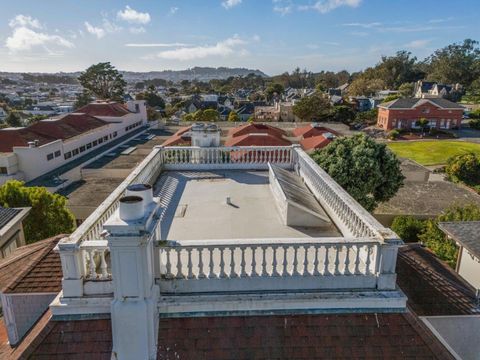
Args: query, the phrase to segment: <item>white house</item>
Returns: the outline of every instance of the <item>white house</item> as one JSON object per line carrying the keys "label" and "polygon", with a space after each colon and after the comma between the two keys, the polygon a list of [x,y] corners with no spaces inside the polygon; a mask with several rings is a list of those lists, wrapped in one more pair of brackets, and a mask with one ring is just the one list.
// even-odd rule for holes
{"label": "white house", "polygon": [[145,101],[129,101],[125,105],[114,102],[95,102],[87,105],[74,112],[55,118],[43,120],[25,128],[9,128],[0,130],[0,184],[12,178],[29,181],[72,161],[80,157],[133,131],[147,125],[147,118]]}

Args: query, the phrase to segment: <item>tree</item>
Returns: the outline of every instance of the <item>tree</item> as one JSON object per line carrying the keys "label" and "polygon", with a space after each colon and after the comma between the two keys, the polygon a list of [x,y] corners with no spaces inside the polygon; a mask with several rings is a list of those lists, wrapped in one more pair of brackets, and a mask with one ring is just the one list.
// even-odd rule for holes
{"label": "tree", "polygon": [[420,118],[420,119],[416,121],[416,126],[419,126],[422,130],[422,135],[424,135],[425,131],[428,126],[429,122],[426,118]]}
{"label": "tree", "polygon": [[469,204],[463,207],[457,205],[453,205],[446,210],[434,220],[426,220],[424,229],[422,233],[419,237],[422,242],[428,247],[441,259],[445,261],[453,268],[455,267],[458,253],[458,249],[453,240],[447,238],[443,232],[439,229],[438,224],[439,222],[452,221],[476,221],[480,220],[480,208],[473,204]]}
{"label": "tree", "polygon": [[422,232],[424,228],[424,221],[417,219],[412,216],[398,216],[394,218],[392,223],[391,228],[400,238],[406,242],[419,242],[419,236]]}
{"label": "tree", "polygon": [[405,98],[410,97],[413,95],[414,91],[414,84],[413,82],[411,83],[404,83],[399,86],[398,90],[401,96],[401,97]]}
{"label": "tree", "polygon": [[382,56],[381,62],[376,65],[374,69],[374,78],[384,80],[386,88],[397,89],[402,83],[414,82],[423,79],[425,75],[418,65],[416,57],[412,57],[410,52],[402,50],[397,52],[394,56]]}
{"label": "tree", "polygon": [[29,124],[27,125],[31,125],[45,119],[49,118],[49,116],[47,115],[34,115],[32,116],[31,116],[25,121]]}
{"label": "tree", "polygon": [[23,182],[15,180],[11,180],[0,186],[0,205],[6,207],[31,207],[30,213],[24,221],[23,224],[27,242],[30,243],[63,233],[71,233],[75,227],[75,219],[73,215],[66,206],[66,198],[60,195],[50,193],[45,187],[26,187]]}
{"label": "tree", "polygon": [[378,143],[363,134],[359,134],[352,137],[343,137],[337,139],[326,147],[312,154],[312,158],[338,183],[367,210],[373,211],[379,202],[383,202],[392,198],[403,184],[404,177],[400,169],[400,163],[395,154],[388,149],[385,144]]}
{"label": "tree", "polygon": [[475,186],[480,184],[480,156],[474,153],[467,153],[465,154],[460,154],[452,157],[448,159],[447,164],[445,168],[446,173],[452,181],[457,182],[462,182],[470,186]]}
{"label": "tree", "polygon": [[378,109],[374,109],[370,110],[361,112],[357,112],[355,118],[354,123],[357,124],[362,125],[366,125],[368,126],[376,124],[378,115]]}
{"label": "tree", "polygon": [[22,127],[23,125],[22,120],[19,114],[15,111],[11,111],[4,120],[6,124],[11,127]]}
{"label": "tree", "polygon": [[195,121],[194,115],[190,113],[191,114],[185,114],[183,118],[184,121],[192,122]]}
{"label": "tree", "polygon": [[118,101],[122,101],[125,90],[126,83],[119,71],[108,62],[91,65],[87,70],[81,73],[78,79],[81,85],[87,90],[98,98],[103,99],[109,99]]}
{"label": "tree", "polygon": [[89,91],[85,89],[83,89],[82,93],[78,94],[74,105],[74,109],[77,109],[82,107],[88,104],[93,101],[93,98]]}
{"label": "tree", "polygon": [[146,101],[148,106],[153,107],[158,107],[164,109],[165,107],[165,102],[163,98],[158,94],[156,89],[154,85],[150,85],[145,93],[143,93],[144,98]]}
{"label": "tree", "polygon": [[352,82],[348,88],[348,94],[355,96],[371,96],[375,94],[386,87],[384,80],[375,78],[370,79],[365,76],[360,76]]}
{"label": "tree", "polygon": [[297,116],[304,121],[314,121],[319,120],[323,117],[328,117],[330,110],[331,106],[329,101],[324,94],[317,92],[312,95],[301,99],[293,106],[293,113]]}
{"label": "tree", "polygon": [[207,109],[203,111],[203,121],[210,122],[214,122],[219,120],[220,116],[218,111],[214,109]]}
{"label": "tree", "polygon": [[239,116],[238,116],[237,112],[232,110],[229,114],[228,117],[228,121],[231,122],[239,122],[240,120]]}
{"label": "tree", "polygon": [[282,96],[280,95],[284,92],[284,88],[282,84],[277,83],[273,83],[269,85],[265,91],[268,101],[269,100],[273,99],[276,96]]}
{"label": "tree", "polygon": [[355,118],[355,112],[351,107],[343,105],[338,105],[340,106],[334,106],[331,108],[330,115],[332,121],[341,122],[348,125],[352,123]]}
{"label": "tree", "polygon": [[389,102],[397,99],[401,97],[401,94],[397,93],[399,94],[391,94],[387,96],[383,99],[383,102]]}

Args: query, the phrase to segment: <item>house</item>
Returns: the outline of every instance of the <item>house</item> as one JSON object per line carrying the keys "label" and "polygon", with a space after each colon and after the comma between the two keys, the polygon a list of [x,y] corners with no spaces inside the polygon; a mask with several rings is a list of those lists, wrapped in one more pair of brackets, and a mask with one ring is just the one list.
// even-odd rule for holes
{"label": "house", "polygon": [[267,124],[255,123],[250,123],[231,128],[228,132],[228,136],[232,138],[242,136],[247,134],[256,133],[266,133],[276,137],[281,138],[287,135],[286,131],[276,127]]}
{"label": "house", "polygon": [[378,105],[378,111],[377,126],[385,130],[398,129],[409,129],[420,128],[417,124],[418,120],[424,118],[428,120],[430,128],[443,129],[460,128],[463,115],[464,108],[460,105],[443,98],[401,98],[389,102]]}
{"label": "house", "polygon": [[283,146],[287,146],[291,145],[291,142],[283,138],[275,136],[269,133],[249,133],[247,134],[228,138],[225,142],[225,146]]}
{"label": "house", "polygon": [[323,135],[323,134],[328,133],[338,136],[340,135],[338,132],[332,129],[325,127],[322,126],[317,123],[311,123],[311,124],[293,129],[292,133],[294,137],[302,138],[306,138]]}
{"label": "house", "polygon": [[[207,149],[157,147],[74,233],[57,243],[62,272],[61,290],[46,311],[16,347],[0,344],[1,357],[40,358],[163,359],[167,358],[198,359],[261,358],[265,359],[360,358],[408,358],[451,359],[452,355],[407,304],[407,298],[396,283],[413,278],[407,256],[405,265],[397,266],[403,243],[395,233],[380,224],[366,211],[298,146],[248,148],[251,157],[238,157],[246,148],[211,147]],[[450,291],[440,291],[430,302],[451,300],[458,287],[450,285]],[[451,302],[450,309],[471,308],[470,304]],[[409,305],[420,308],[422,304],[413,292]],[[435,276],[433,280],[447,288],[451,283]],[[423,281],[421,291],[429,289]],[[409,290],[417,284],[407,284]],[[401,271],[408,276],[397,276]]]}
{"label": "house", "polygon": [[275,101],[275,105],[271,106],[255,106],[254,111],[254,117],[256,121],[272,121],[276,122],[280,120],[280,110],[279,103]]}
{"label": "house", "polygon": [[0,184],[12,178],[21,180],[30,181],[48,172],[58,168],[91,152],[126,135],[135,133],[147,125],[147,118],[145,101],[131,101],[124,105],[116,102],[95,102],[78,109],[74,113],[70,113],[54,118],[42,120],[24,128],[12,128],[0,129]]}
{"label": "house", "polygon": [[240,120],[244,122],[249,120],[250,118],[254,116],[255,109],[255,105],[252,103],[247,102],[242,105],[237,109],[235,110],[239,116]]}
{"label": "house", "polygon": [[293,113],[293,107],[296,101],[284,102],[283,101],[279,103],[280,121],[285,122],[296,122],[301,120]]}
{"label": "house", "polygon": [[333,141],[335,137],[333,134],[329,133],[324,133],[324,134],[316,136],[305,138],[300,141],[300,144],[303,150],[309,153],[313,151],[321,149],[325,147]]}
{"label": "house", "polygon": [[23,111],[23,113],[30,115],[43,115],[50,116],[59,113],[59,109],[55,106],[49,105],[35,104],[37,105],[33,105],[26,107]]}
{"label": "house", "polygon": [[0,106],[0,122],[4,122],[2,121],[7,117],[7,113],[4,109],[4,108]]}
{"label": "house", "polygon": [[227,121],[229,115],[232,110],[232,108],[227,106],[222,105],[216,110],[218,110],[221,121]]}
{"label": "house", "polygon": [[30,211],[30,208],[7,208],[0,206],[0,259],[6,258],[15,251],[15,249],[24,245],[25,245],[25,237],[22,223]]}
{"label": "house", "polygon": [[370,98],[361,96],[353,96],[355,97],[350,97],[350,101],[354,104],[355,109],[359,112],[363,112],[371,110],[371,105]]}
{"label": "house", "polygon": [[420,80],[415,84],[414,91],[414,97],[419,98],[443,98],[453,100],[458,100],[462,93],[463,89],[461,85],[459,84],[448,85],[444,84],[440,84],[436,82],[431,82]]}
{"label": "house", "polygon": [[467,281],[476,291],[480,293],[480,225],[480,221],[457,221],[453,222],[440,222],[439,227],[444,233],[458,245],[459,249],[455,271]]}
{"label": "house", "polygon": [[0,295],[3,314],[9,342],[12,346],[18,344],[29,330],[48,308],[49,304],[53,301],[62,287],[62,273],[60,257],[53,249],[64,235],[59,235],[54,237],[17,248],[8,258],[0,261]]}

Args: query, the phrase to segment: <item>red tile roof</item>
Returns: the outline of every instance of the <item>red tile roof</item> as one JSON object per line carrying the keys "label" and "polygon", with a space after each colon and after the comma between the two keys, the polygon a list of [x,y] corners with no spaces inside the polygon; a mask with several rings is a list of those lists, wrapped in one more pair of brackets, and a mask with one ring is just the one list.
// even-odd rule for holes
{"label": "red tile roof", "polygon": [[293,136],[306,138],[321,135],[327,132],[329,132],[337,136],[341,135],[336,131],[329,128],[323,127],[314,127],[310,124],[305,126],[296,128],[292,131],[293,135]]}
{"label": "red tile roof", "polygon": [[180,136],[191,130],[192,126],[186,126],[188,127],[183,127],[178,130],[174,135]]}
{"label": "red tile roof", "polygon": [[[157,359],[336,359],[453,359],[446,350],[432,335],[422,322],[411,313],[402,314],[350,314],[271,316],[198,317],[194,318],[161,319],[159,323],[159,331]],[[111,323],[109,319],[98,319],[59,321],[50,320],[48,312],[31,331],[35,336],[28,335],[15,353],[19,357],[34,359],[110,359],[112,347]]]}
{"label": "red tile roof", "polygon": [[476,306],[475,295],[473,288],[462,278],[456,273],[445,263],[438,259],[432,252],[418,244],[411,244],[401,247],[398,255],[397,266],[397,284],[404,292],[408,298],[408,304],[412,310],[420,316],[455,315],[474,314]]}
{"label": "red tile roof", "polygon": [[126,106],[120,103],[114,102],[93,102],[82,107],[76,110],[76,112],[81,112],[89,114],[93,116],[110,117],[121,117],[130,113]]}
{"label": "red tile roof", "polygon": [[42,120],[28,127],[8,130],[0,130],[0,152],[12,152],[14,146],[19,146],[26,147],[30,141],[38,140],[40,146],[57,140],[64,140],[75,137],[92,130],[108,125],[108,123],[102,120],[90,115],[82,113],[71,113],[54,120]]}
{"label": "red tile roof", "polygon": [[180,146],[191,145],[191,139],[192,138],[174,134],[176,135],[173,135],[167,139],[162,143],[162,146]]}
{"label": "red tile roof", "polygon": [[236,137],[248,134],[255,133],[267,133],[274,136],[281,138],[287,133],[283,130],[270,125],[258,123],[248,123],[250,124],[243,125],[230,129],[227,135],[231,137]]}
{"label": "red tile roof", "polygon": [[252,133],[228,138],[225,143],[225,146],[287,146],[291,145],[291,142],[283,138],[272,135],[269,133]]}
{"label": "red tile roof", "polygon": [[307,151],[324,148],[326,146],[333,141],[331,140],[333,139],[329,139],[323,136],[324,135],[318,135],[320,136],[315,136],[302,139],[300,142],[300,144],[305,151]]}
{"label": "red tile roof", "polygon": [[54,237],[21,247],[15,250],[13,254],[0,262],[0,285],[3,293],[58,293],[61,289],[61,282],[63,275],[59,256],[53,249],[61,238],[67,235],[59,235]]}

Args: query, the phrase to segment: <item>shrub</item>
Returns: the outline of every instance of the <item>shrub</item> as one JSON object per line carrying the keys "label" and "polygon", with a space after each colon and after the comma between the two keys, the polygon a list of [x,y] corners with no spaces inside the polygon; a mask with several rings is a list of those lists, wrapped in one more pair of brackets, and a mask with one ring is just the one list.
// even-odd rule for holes
{"label": "shrub", "polygon": [[470,128],[471,128],[475,129],[480,130],[480,119],[474,119],[470,120],[469,124]]}
{"label": "shrub", "polygon": [[454,156],[448,159],[447,164],[445,168],[446,173],[452,181],[459,182],[463,182],[468,185],[472,186],[480,184],[480,157],[474,153],[467,153]]}
{"label": "shrub", "polygon": [[392,230],[396,232],[399,237],[406,242],[419,242],[419,236],[422,232],[424,228],[424,221],[415,218],[411,216],[399,216],[395,217],[391,226]]}
{"label": "shrub", "polygon": [[387,139],[395,140],[399,138],[400,136],[400,131],[396,129],[394,129],[390,131],[387,136],[389,138]]}

